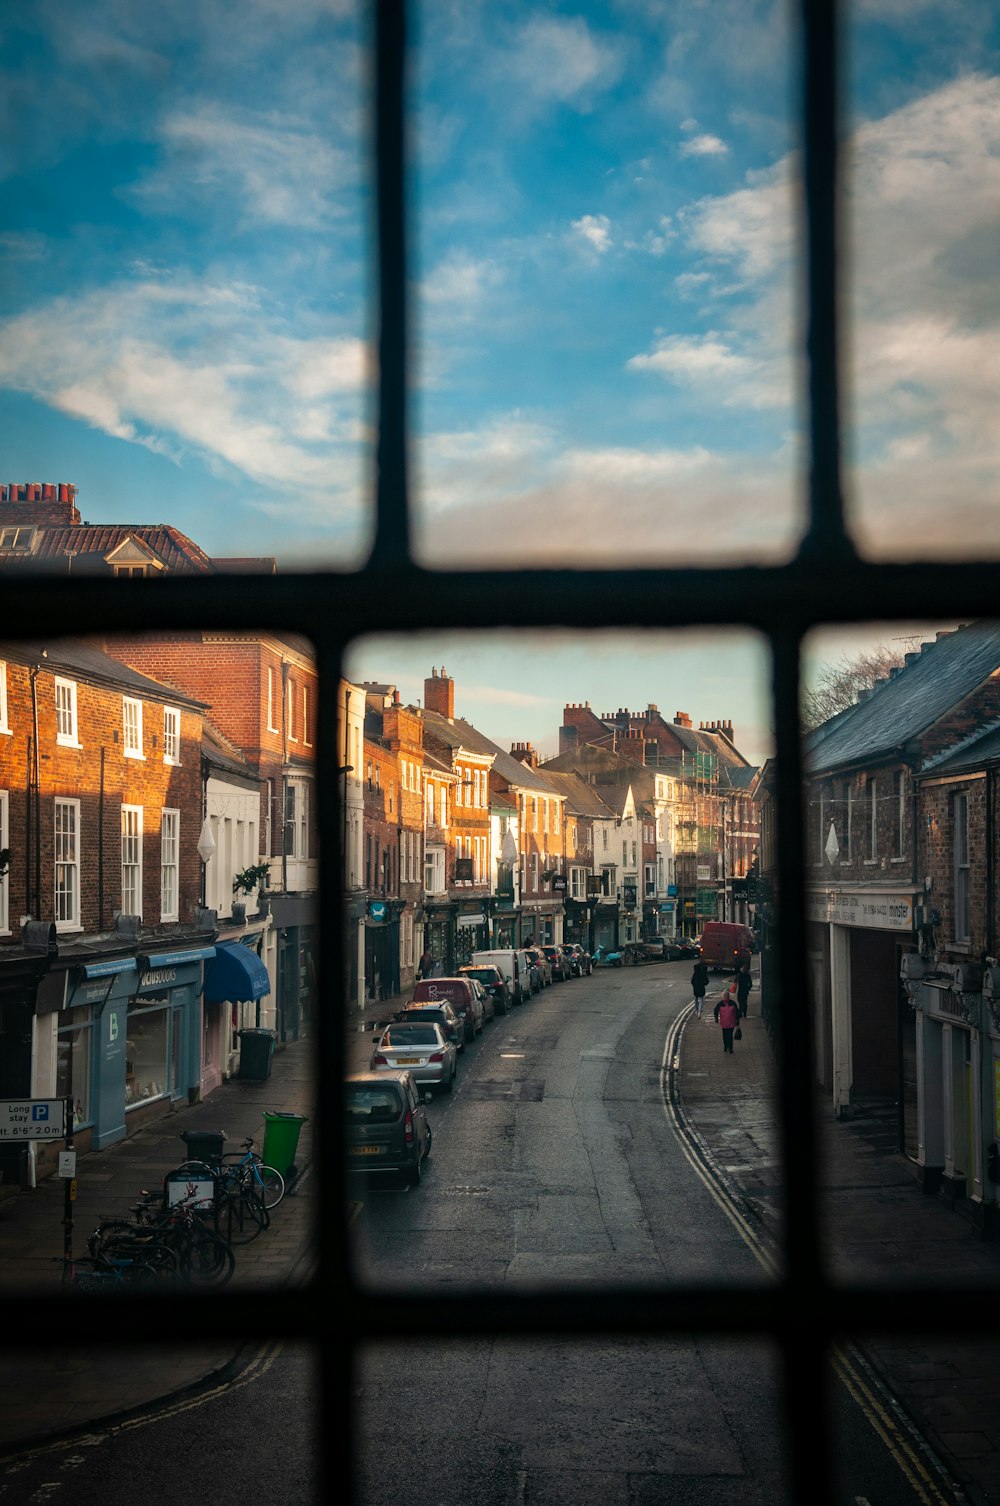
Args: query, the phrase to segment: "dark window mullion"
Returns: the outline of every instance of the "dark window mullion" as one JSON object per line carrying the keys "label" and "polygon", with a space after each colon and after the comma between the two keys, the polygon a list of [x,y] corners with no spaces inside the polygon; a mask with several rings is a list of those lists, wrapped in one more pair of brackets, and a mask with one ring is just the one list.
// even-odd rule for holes
{"label": "dark window mullion", "polygon": [[808,418],[810,438],[809,525],[800,553],[828,559],[831,554],[854,555],[854,545],[845,528],[841,465],[838,371],[838,282],[841,269],[838,254],[839,183],[838,178],[839,85],[837,0],[801,0],[803,35],[803,152],[805,279],[807,301]]}
{"label": "dark window mullion", "polygon": [[379,382],[375,535],[370,564],[385,567],[410,563],[407,425],[407,297],[405,124],[406,0],[375,0],[375,178],[377,197],[378,330]]}

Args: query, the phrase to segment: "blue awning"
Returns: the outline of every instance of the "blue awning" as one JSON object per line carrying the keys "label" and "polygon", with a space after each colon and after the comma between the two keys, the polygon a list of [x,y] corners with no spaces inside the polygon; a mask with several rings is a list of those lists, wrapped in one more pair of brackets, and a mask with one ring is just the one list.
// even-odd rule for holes
{"label": "blue awning", "polygon": [[96,978],[106,977],[137,970],[137,965],[134,957],[123,957],[97,962],[84,962],[79,965],[84,978],[88,980]]}
{"label": "blue awning", "polygon": [[180,950],[140,955],[140,964],[144,970],[155,970],[167,967],[172,967],[210,959],[215,955],[215,946],[207,946]]}
{"label": "blue awning", "polygon": [[266,967],[256,953],[240,943],[217,942],[213,959],[206,963],[204,997],[207,1002],[229,1001],[233,1002],[256,1001],[270,993],[270,982]]}

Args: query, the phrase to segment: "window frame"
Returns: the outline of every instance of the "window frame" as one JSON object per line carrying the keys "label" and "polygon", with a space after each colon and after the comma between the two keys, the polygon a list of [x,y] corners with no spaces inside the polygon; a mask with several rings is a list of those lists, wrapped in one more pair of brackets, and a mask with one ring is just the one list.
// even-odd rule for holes
{"label": "window frame", "polygon": [[144,759],[143,742],[143,704],[140,698],[122,695],[123,757],[139,760]]}
{"label": "window frame", "polygon": [[[179,920],[180,848],[180,808],[161,807],[160,842],[160,922],[172,922]],[[168,824],[174,827],[173,833],[170,839],[173,851],[172,861],[168,863],[166,845],[167,841],[166,828]],[[167,874],[172,871],[173,875],[173,904],[168,904]],[[173,818],[169,823],[167,818]]]}
{"label": "window frame", "polygon": [[[80,866],[81,840],[81,800],[73,797],[56,796],[53,801],[53,912],[57,932],[76,932],[82,929]],[[59,812],[61,807],[72,812],[73,857],[60,856],[60,840],[68,834],[59,830]],[[59,887],[59,867],[68,868],[72,875],[69,887]],[[60,915],[60,893],[69,894],[71,915]]]}
{"label": "window frame", "polygon": [[[56,746],[77,749],[82,747],[79,736],[77,681],[56,674],[54,678],[54,697],[56,713]],[[60,690],[67,693],[67,704],[60,705]],[[69,722],[65,730],[61,725],[65,721]]]}
{"label": "window frame", "polygon": [[[143,806],[122,801],[121,810],[121,908],[123,914],[142,916],[143,910],[143,845],[144,831]],[[131,816],[136,817],[134,830],[127,830]]]}
{"label": "window frame", "polygon": [[[321,746],[337,747],[337,680],[348,644],[367,633],[413,635],[422,601],[447,603],[447,626],[457,631],[497,628],[496,601],[519,601],[518,626],[530,630],[738,628],[759,630],[771,643],[776,782],[773,833],[782,905],[776,919],[776,996],[790,1003],[773,1017],[780,1034],[779,1120],[786,1187],[783,1275],[770,1285],[742,1287],[728,1281],[655,1290],[588,1289],[585,1304],[577,1292],[506,1292],[409,1295],[368,1290],[353,1278],[347,1195],[321,1199],[317,1275],[301,1287],[269,1290],[266,1302],[247,1306],[244,1293],[222,1292],[190,1309],[190,1342],[264,1335],[322,1344],[323,1405],[338,1403],[346,1425],[347,1449],[338,1444],[337,1467],[352,1480],[356,1359],[363,1346],[386,1338],[418,1344],[443,1337],[631,1334],[651,1339],[688,1335],[770,1341],[778,1355],[789,1436],[789,1498],[823,1506],[833,1500],[832,1448],[823,1407],[831,1349],[847,1336],[918,1331],[938,1312],[952,1335],[993,1333],[1000,1321],[978,1293],[945,1285],[869,1288],[830,1279],[819,1234],[812,1011],[799,1007],[807,967],[800,719],[803,641],[815,625],[912,621],[914,602],[932,601],[939,617],[995,616],[995,562],[976,559],[877,565],[861,558],[845,524],[839,392],[839,18],[836,0],[798,0],[802,142],[802,305],[806,525],[795,556],[780,565],[432,571],[414,562],[408,487],[408,297],[405,93],[408,6],[401,0],[381,0],[373,12],[377,327],[376,504],[371,554],[360,568],[254,578],[177,576],[163,599],[150,598],[149,625],[198,630],[211,623],[251,631],[297,632],[314,641],[322,668],[317,733]],[[135,631],[135,596],[108,579],[51,580],[5,578],[8,637],[28,636],[42,598],[48,632],[71,638],[85,620],[96,631]],[[58,1303],[31,1301],[32,1343],[86,1349],[106,1338],[106,1312],[71,1294]],[[346,968],[338,882],[320,890],[320,988],[327,999],[341,997]],[[317,1181],[346,1194],[341,1116],[325,1115],[314,1149]],[[342,1026],[329,1009],[317,1021],[317,1083],[342,1080],[345,1059]],[[146,1344],[163,1317],[155,1299],[134,1298],[134,1320],[119,1342]],[[320,800],[319,835],[325,851],[337,853],[344,814],[337,799]],[[19,1317],[21,1294],[0,1295],[0,1310]],[[318,1321],[331,1288],[344,1299]],[[332,582],[339,610],[330,612]]]}
{"label": "window frame", "polygon": [[[163,763],[173,767],[181,767],[181,715],[180,708],[165,705],[163,709],[164,713],[163,722]],[[168,729],[168,721],[172,718],[176,721],[172,731]]]}

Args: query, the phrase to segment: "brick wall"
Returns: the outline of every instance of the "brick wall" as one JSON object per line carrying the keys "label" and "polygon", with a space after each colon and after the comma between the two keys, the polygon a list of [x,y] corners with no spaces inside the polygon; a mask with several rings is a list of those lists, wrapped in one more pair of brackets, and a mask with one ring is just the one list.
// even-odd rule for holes
{"label": "brick wall", "polygon": [[[29,757],[34,735],[30,666],[8,661],[8,717],[12,735],[0,737],[0,788],[10,790],[11,863],[9,913],[14,932],[21,914],[44,920],[55,920],[55,800],[79,801],[78,853],[81,926],[86,932],[112,927],[114,911],[122,908],[122,805],[142,807],[142,914],[146,925],[158,923],[161,916],[161,812],[164,807],[179,811],[178,914],[182,920],[191,920],[200,893],[200,862],[196,848],[201,821],[201,714],[184,706],[180,710],[180,764],[163,762],[164,701],[151,700],[124,684],[120,690],[83,680],[72,668],[44,670],[37,675],[38,801],[29,826]],[[57,676],[76,684],[77,747],[62,746],[57,739],[55,681]],[[124,756],[123,694],[142,701],[142,759]]]}

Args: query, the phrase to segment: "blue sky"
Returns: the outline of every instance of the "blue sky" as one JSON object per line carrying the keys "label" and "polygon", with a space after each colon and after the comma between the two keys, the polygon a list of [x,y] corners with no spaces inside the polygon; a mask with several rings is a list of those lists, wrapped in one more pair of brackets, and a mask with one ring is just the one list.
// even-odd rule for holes
{"label": "blue sky", "polygon": [[[762,0],[616,0],[587,4],[437,0],[416,10],[413,86],[414,491],[419,549],[427,563],[777,560],[788,557],[801,531],[795,54],[785,4]],[[8,480],[74,481],[87,519],[175,523],[211,553],[276,554],[281,564],[357,564],[368,540],[371,461],[370,199],[366,140],[368,13],[347,0],[195,0],[184,6],[137,6],[129,0],[33,0],[0,16],[4,213],[0,237],[0,414]],[[859,0],[852,8],[846,141],[850,336],[845,359],[849,498],[863,547],[875,556],[998,552],[1000,127],[997,9],[991,0]],[[632,699],[675,699],[643,680]]]}

